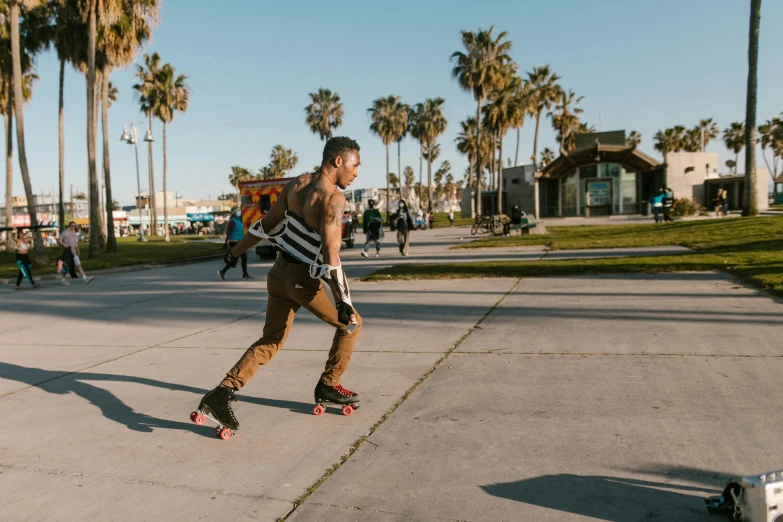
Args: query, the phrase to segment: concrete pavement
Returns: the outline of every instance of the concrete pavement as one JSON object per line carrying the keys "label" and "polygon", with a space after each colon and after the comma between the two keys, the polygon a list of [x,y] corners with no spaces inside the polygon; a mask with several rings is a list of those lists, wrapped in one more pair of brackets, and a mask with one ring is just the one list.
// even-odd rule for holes
{"label": "concrete pavement", "polygon": [[[352,295],[366,323],[343,384],[363,394],[362,407],[353,415],[312,416],[312,389],[323,366],[332,330],[301,311],[285,348],[244,388],[234,406],[243,428],[228,442],[218,440],[210,427],[191,424],[188,414],[260,333],[264,317],[266,263],[252,262],[253,282],[238,281],[239,271],[232,271],[226,284],[216,279],[214,262],[104,276],[90,284],[0,294],[0,412],[7,422],[0,434],[0,509],[7,520],[191,520],[200,518],[322,520],[337,517],[356,520],[708,520],[700,498],[719,489],[726,477],[783,468],[783,445],[774,416],[781,391],[781,303],[715,274],[398,282],[353,284]],[[411,258],[443,256],[461,230],[417,232]],[[368,273],[393,257],[361,260],[356,249],[343,253],[350,277]],[[517,250],[506,255],[544,255]]]}

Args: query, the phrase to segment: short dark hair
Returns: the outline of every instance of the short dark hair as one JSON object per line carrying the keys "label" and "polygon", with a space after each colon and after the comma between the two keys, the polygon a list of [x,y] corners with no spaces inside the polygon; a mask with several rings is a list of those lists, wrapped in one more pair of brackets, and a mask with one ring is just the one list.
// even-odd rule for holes
{"label": "short dark hair", "polygon": [[347,137],[331,137],[326,143],[323,151],[322,164],[331,163],[336,157],[341,156],[350,151],[359,151],[360,147],[356,141]]}
{"label": "short dark hair", "polygon": [[69,226],[73,224],[74,225],[76,225],[76,222],[74,221],[70,221],[68,225]]}

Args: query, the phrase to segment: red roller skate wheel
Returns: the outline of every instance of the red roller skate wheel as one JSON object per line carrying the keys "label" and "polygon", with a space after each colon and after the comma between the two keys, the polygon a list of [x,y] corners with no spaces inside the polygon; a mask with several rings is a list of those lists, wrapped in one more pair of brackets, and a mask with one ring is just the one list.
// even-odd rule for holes
{"label": "red roller skate wheel", "polygon": [[200,414],[196,414],[194,421],[196,424],[200,426],[205,424],[205,418],[204,416]]}
{"label": "red roller skate wheel", "polygon": [[319,404],[315,406],[313,410],[314,415],[319,416],[320,416],[324,413],[325,409],[323,405]]}
{"label": "red roller skate wheel", "polygon": [[190,414],[190,418],[192,422],[195,422],[196,416],[199,414],[195,411]]}
{"label": "red roller skate wheel", "polygon": [[218,435],[222,440],[228,440],[230,439],[232,435],[231,431],[227,428],[224,428],[219,430]]}
{"label": "red roller skate wheel", "polygon": [[342,412],[344,416],[349,416],[353,413],[354,409],[351,405],[346,405],[342,408]]}

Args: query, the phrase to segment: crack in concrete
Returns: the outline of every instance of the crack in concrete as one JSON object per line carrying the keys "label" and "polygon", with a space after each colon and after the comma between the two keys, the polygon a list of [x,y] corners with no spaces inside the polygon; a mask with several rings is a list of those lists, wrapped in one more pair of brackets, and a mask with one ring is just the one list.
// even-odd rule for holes
{"label": "crack in concrete", "polygon": [[278,522],[285,522],[307,499],[314,492],[358,450],[369,438],[412,394],[476,329],[480,328],[481,323],[489,317],[516,288],[523,279],[519,278],[503,296],[449,349],[434,364],[417,382],[413,384],[389,410],[373,425],[367,433],[358,439],[344,455],[334,464],[311,486],[295,502],[291,510],[278,520]]}
{"label": "crack in concrete", "polygon": [[43,473],[54,476],[75,477],[113,482],[127,484],[132,484],[183,490],[199,493],[212,495],[219,494],[231,497],[236,497],[257,500],[271,500],[290,503],[291,500],[278,498],[262,495],[254,495],[230,492],[223,490],[218,491],[213,488],[200,488],[192,486],[174,484],[174,485],[161,482],[146,480],[125,479],[106,475],[95,475],[81,472],[19,466],[0,463],[0,469],[12,471],[39,473]]}

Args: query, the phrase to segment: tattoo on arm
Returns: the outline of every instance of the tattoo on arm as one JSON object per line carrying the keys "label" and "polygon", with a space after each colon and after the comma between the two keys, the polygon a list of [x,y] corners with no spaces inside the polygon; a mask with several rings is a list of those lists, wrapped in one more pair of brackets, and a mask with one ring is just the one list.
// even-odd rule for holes
{"label": "tattoo on arm", "polygon": [[334,225],[340,222],[340,217],[343,215],[346,203],[342,198],[334,198],[338,201],[330,201],[328,207],[327,213],[325,219],[325,225]]}

